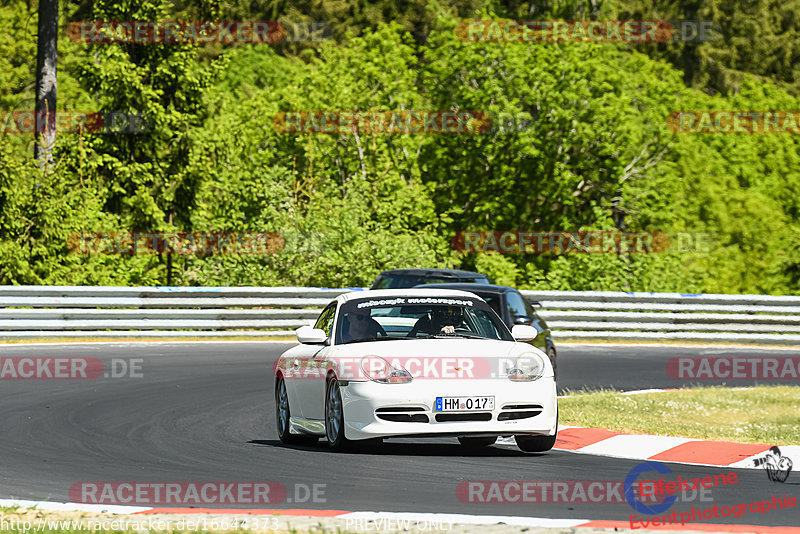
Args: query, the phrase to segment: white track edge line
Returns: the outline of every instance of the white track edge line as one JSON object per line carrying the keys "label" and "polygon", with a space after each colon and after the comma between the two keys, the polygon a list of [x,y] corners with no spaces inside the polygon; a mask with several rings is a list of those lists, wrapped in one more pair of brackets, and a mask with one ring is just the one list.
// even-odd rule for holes
{"label": "white track edge line", "polygon": [[[660,463],[684,465],[710,467],[722,469],[760,469],[760,467],[754,465],[748,466],[734,465],[748,460],[752,460],[764,453],[760,453],[743,459],[728,465],[719,465],[699,463],[683,461],[669,460],[652,460]],[[561,449],[554,446],[553,450],[557,450],[561,452],[573,453],[586,455],[607,457],[622,460],[633,460],[642,462],[651,460],[651,457],[614,456],[610,454],[597,452],[584,452],[580,449]],[[704,440],[690,439],[690,441],[702,441]]]}

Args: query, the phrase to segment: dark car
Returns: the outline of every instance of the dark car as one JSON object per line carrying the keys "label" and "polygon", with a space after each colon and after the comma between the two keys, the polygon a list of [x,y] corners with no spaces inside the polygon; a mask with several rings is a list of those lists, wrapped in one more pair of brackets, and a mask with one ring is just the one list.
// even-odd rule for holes
{"label": "dark car", "polygon": [[421,284],[442,283],[491,284],[486,275],[469,271],[446,269],[396,269],[382,272],[371,285],[370,289],[389,289],[410,288]]}
{"label": "dark car", "polygon": [[519,291],[511,287],[486,284],[438,283],[423,285],[427,288],[457,289],[471,292],[484,299],[510,329],[516,324],[532,325],[539,333],[537,337],[529,342],[547,354],[556,373],[557,366],[556,349],[552,340],[551,331],[544,320],[538,315],[529,301],[523,297]]}

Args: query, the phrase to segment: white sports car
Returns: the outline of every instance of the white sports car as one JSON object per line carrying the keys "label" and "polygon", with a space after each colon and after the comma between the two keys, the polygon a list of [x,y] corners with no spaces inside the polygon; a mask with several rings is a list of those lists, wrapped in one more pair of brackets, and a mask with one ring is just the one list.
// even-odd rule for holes
{"label": "white sports car", "polygon": [[275,364],[275,387],[277,430],[283,443],[315,442],[323,435],[334,450],[341,450],[354,440],[408,436],[455,435],[464,446],[481,447],[493,444],[498,436],[514,435],[521,451],[538,452],[550,450],[556,441],[558,416],[555,379],[549,359],[543,352],[522,341],[534,338],[538,332],[530,326],[514,325],[511,333],[492,309],[480,298],[470,292],[439,289],[402,289],[352,292],[338,297],[324,309],[314,325],[297,328],[298,345],[284,352]]}

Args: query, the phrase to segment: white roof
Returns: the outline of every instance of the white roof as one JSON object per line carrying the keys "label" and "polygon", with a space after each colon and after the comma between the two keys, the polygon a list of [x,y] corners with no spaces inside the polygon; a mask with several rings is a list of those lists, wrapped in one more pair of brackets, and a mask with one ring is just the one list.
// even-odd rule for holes
{"label": "white roof", "polygon": [[480,297],[468,291],[448,289],[404,288],[402,289],[388,289],[357,291],[348,292],[337,297],[336,300],[339,304],[352,300],[366,298],[383,298],[410,297],[465,297],[484,301]]}

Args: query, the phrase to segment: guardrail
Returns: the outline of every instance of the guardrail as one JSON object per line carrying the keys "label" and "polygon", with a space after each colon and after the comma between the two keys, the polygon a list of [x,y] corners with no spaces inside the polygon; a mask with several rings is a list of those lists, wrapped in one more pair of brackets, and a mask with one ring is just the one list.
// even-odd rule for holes
{"label": "guardrail", "polygon": [[527,299],[541,303],[542,307],[539,312],[553,331],[553,338],[629,340],[649,340],[724,341],[749,343],[800,344],[800,308],[800,296],[788,296],[657,293],[530,291],[529,291],[520,291]]}
{"label": "guardrail", "polygon": [[[313,321],[326,303],[342,293],[364,288],[239,287],[104,287],[63,286],[0,286],[0,339],[64,337],[122,337],[237,336],[260,337],[291,336],[295,328]],[[538,312],[548,323],[556,339],[649,340],[669,339],[684,340],[800,344],[800,297],[782,296],[601,292],[521,291],[525,297],[542,305]]]}
{"label": "guardrail", "polygon": [[363,288],[244,287],[95,287],[73,286],[0,286],[0,339],[60,337],[102,337],[255,336],[294,336],[294,329],[313,321],[326,304],[342,293]]}

